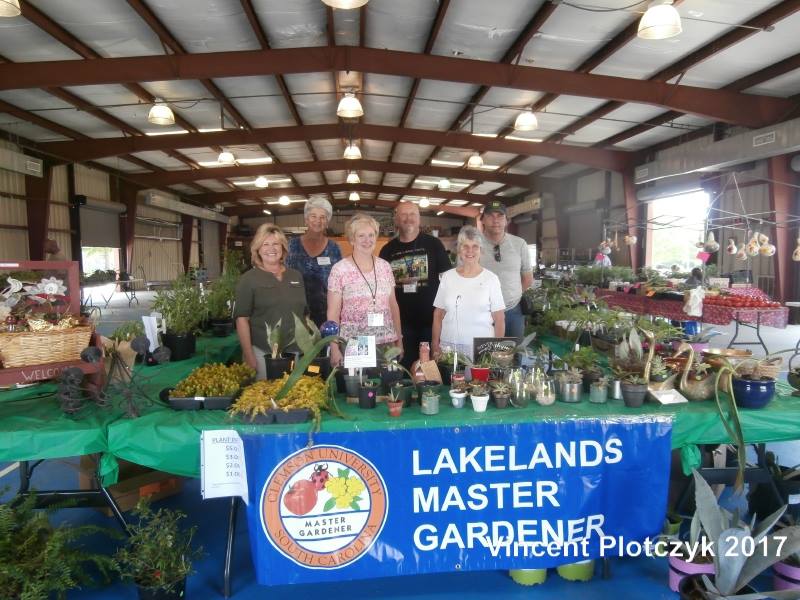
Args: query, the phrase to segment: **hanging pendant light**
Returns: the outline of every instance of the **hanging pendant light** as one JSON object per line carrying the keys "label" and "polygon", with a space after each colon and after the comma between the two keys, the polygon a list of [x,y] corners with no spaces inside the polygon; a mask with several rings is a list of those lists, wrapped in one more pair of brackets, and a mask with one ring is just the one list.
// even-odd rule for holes
{"label": "hanging pendant light", "polygon": [[21,15],[21,10],[19,0],[0,0],[0,17],[13,17]]}
{"label": "hanging pendant light", "polygon": [[235,157],[233,153],[229,151],[223,150],[218,156],[217,162],[221,165],[234,165],[236,161]]}
{"label": "hanging pendant light", "polygon": [[438,183],[438,189],[441,190],[449,190],[451,186],[451,182],[446,178],[442,178]]}
{"label": "hanging pendant light", "polygon": [[474,152],[469,158],[467,162],[467,168],[477,169],[483,167],[484,162],[481,156],[478,152]]}
{"label": "hanging pendant light", "polygon": [[661,40],[670,38],[679,35],[682,31],[681,18],[676,8],[672,5],[674,0],[653,0],[640,20],[638,27],[637,35],[639,38],[651,40]]}
{"label": "hanging pendant light", "polygon": [[360,196],[359,196],[358,192],[354,191],[349,194],[349,201],[354,202],[356,202],[360,200]]}
{"label": "hanging pendant light", "polygon": [[349,159],[353,160],[362,158],[361,152],[358,146],[351,142],[344,150],[343,159]]}
{"label": "hanging pendant light", "polygon": [[[155,103],[151,108],[148,114],[147,121],[152,124],[165,126],[174,125],[175,121],[174,113],[168,105],[160,98],[156,98]],[[0,0],[0,6],[2,6],[5,0]]]}
{"label": "hanging pendant light", "polygon": [[521,113],[516,118],[514,124],[514,129],[517,131],[532,131],[538,129],[538,119],[531,109]]}
{"label": "hanging pendant light", "polygon": [[283,206],[285,206],[289,205],[291,201],[290,200],[288,196],[284,195],[283,195],[279,197],[278,203]]}
{"label": "hanging pendant light", "polygon": [[428,198],[424,197],[420,199],[419,203],[419,207],[422,208],[426,208],[430,206],[430,202]]}
{"label": "hanging pendant light", "polygon": [[360,184],[360,178],[357,172],[351,172],[347,174],[346,183],[349,184]]}
{"label": "hanging pendant light", "polygon": [[367,3],[370,0],[322,0],[322,3],[335,9],[343,9],[345,10],[359,8]]}
{"label": "hanging pendant light", "polygon": [[342,118],[354,119],[364,115],[363,107],[353,92],[346,92],[338,104],[336,115]]}
{"label": "hanging pendant light", "polygon": [[260,189],[268,188],[269,182],[266,177],[262,176],[258,176],[255,181],[254,183],[257,188],[262,188]]}

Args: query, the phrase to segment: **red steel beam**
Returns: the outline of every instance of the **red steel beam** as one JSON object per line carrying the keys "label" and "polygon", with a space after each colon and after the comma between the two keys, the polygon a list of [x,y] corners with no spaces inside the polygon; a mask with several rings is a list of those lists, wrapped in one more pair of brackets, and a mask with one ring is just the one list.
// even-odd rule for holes
{"label": "red steel beam", "polygon": [[[78,142],[54,142],[39,144],[41,150],[69,160],[82,161],[135,152],[181,148],[192,148],[219,145],[231,145],[319,139],[334,139],[347,136],[341,125],[333,124],[266,128],[249,131],[242,130],[174,135],[103,139]],[[619,171],[632,164],[633,154],[614,150],[605,150],[550,143],[538,143],[476,136],[465,133],[442,132],[401,128],[386,126],[358,124],[352,127],[353,137],[414,144],[449,146],[484,152],[492,151],[534,156],[546,156],[567,162],[573,162],[596,168]],[[358,161],[353,161],[353,168],[358,168]]]}
{"label": "red steel beam", "polygon": [[224,202],[234,202],[240,199],[278,198],[283,195],[289,196],[298,195],[306,196],[310,195],[337,192],[370,192],[376,194],[389,194],[401,196],[411,195],[416,196],[442,198],[448,200],[464,200],[484,203],[488,200],[488,195],[478,194],[468,194],[456,192],[446,192],[433,189],[387,186],[367,184],[345,184],[275,188],[212,193],[193,195],[192,199],[205,204],[212,204]]}
{"label": "red steel beam", "polygon": [[323,171],[339,171],[354,170],[354,166],[360,171],[372,171],[444,178],[475,180],[481,182],[494,182],[526,188],[530,186],[530,178],[526,175],[517,175],[452,167],[442,167],[372,160],[360,160],[354,165],[353,161],[344,159],[311,161],[258,165],[246,165],[230,167],[218,167],[196,170],[184,170],[136,176],[143,185],[151,187],[158,187],[209,179],[266,175],[280,175],[292,173],[303,173]]}
{"label": "red steel beam", "polygon": [[758,127],[774,122],[793,108],[792,103],[785,99],[671,84],[661,81],[648,81],[527,66],[500,64],[484,61],[360,47],[314,47],[250,51],[99,59],[88,61],[51,61],[0,65],[0,90],[12,89],[141,81],[175,80],[347,70],[548,92],[656,105],[721,121],[753,127]]}

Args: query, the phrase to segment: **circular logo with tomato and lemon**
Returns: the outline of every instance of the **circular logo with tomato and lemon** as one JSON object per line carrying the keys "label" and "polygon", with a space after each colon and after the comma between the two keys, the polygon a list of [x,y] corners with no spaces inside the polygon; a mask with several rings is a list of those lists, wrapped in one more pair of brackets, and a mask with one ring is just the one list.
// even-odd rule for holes
{"label": "circular logo with tomato and lemon", "polygon": [[339,446],[320,445],[298,451],[277,465],[267,479],[261,495],[261,514],[264,531],[271,544],[280,552],[295,563],[311,568],[331,569],[343,567],[361,558],[376,541],[385,523],[388,505],[385,482],[376,468],[366,459],[357,453]]}

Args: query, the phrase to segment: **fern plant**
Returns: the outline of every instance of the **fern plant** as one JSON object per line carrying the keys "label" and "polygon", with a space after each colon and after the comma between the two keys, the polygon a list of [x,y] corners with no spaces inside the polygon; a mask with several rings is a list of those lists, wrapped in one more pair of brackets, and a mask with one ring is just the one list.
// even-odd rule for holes
{"label": "fern plant", "polygon": [[56,527],[51,524],[48,511],[34,509],[36,501],[34,494],[17,497],[8,503],[0,505],[0,592],[4,597],[25,600],[46,600],[51,597],[66,598],[67,591],[95,583],[88,570],[92,567],[106,580],[115,567],[112,557],[90,552],[82,542],[88,537],[100,533],[116,535],[108,530],[94,526],[85,525],[74,527],[64,524]]}

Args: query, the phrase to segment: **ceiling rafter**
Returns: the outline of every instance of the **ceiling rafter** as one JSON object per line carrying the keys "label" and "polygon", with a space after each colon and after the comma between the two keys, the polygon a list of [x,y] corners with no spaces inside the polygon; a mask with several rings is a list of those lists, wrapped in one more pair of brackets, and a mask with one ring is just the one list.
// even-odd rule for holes
{"label": "ceiling rafter", "polygon": [[[423,54],[430,54],[445,18],[451,0],[442,0],[439,5],[436,16],[433,23],[423,50]],[[406,121],[417,93],[421,80],[414,77],[411,88],[402,113],[398,126],[405,127]],[[394,160],[395,143],[392,143],[387,159],[390,161]],[[381,185],[385,184],[385,172],[381,180]],[[430,160],[426,159],[426,163]]]}
{"label": "ceiling rafter", "polygon": [[[252,177],[260,175],[282,175],[290,173],[304,173],[320,171],[345,171],[353,169],[354,162],[346,159],[295,162],[259,165],[243,165],[231,167],[215,167],[210,169],[169,171],[162,174],[140,175],[140,180],[145,181],[151,186],[162,186],[223,177]],[[500,174],[496,171],[484,171],[455,167],[432,166],[413,163],[404,163],[373,160],[355,161],[358,170],[444,178],[474,180],[481,183],[492,182],[522,187],[527,187],[531,181],[527,175]]]}
{"label": "ceiling rafter", "polygon": [[[760,28],[772,25],[776,22],[791,15],[800,10],[800,0],[785,0],[749,20],[744,25],[749,28],[733,28],[721,36],[654,74],[646,81],[663,83],[683,73],[720,52],[755,34],[760,32]],[[551,141],[555,138],[563,138],[574,133],[625,104],[619,101],[606,103],[560,131],[550,135],[546,140]],[[738,92],[738,90],[729,90],[723,87],[720,91]],[[769,123],[762,123],[753,127],[764,126]],[[792,109],[788,108],[784,115]]]}
{"label": "ceiling rafter", "polygon": [[[359,210],[362,205],[371,206],[384,207],[394,210],[398,204],[397,200],[392,201],[367,198],[363,198],[356,202],[334,198],[332,203],[335,208],[355,210]],[[476,218],[479,211],[474,207],[460,207],[445,205],[439,206],[431,206],[429,210],[442,211],[463,218]],[[228,214],[246,217],[262,217],[264,206],[256,206],[238,207],[234,209],[228,209],[236,211]],[[269,211],[283,215],[287,214],[302,214],[302,211],[290,210],[280,210],[284,208],[277,205],[270,205]]]}
{"label": "ceiling rafter", "polygon": [[90,61],[47,61],[19,64],[0,64],[0,90],[23,88],[155,80],[177,80],[287,73],[323,72],[333,70],[355,71],[538,91],[655,105],[730,123],[756,127],[774,122],[794,107],[790,101],[782,98],[672,84],[659,81],[580,73],[539,67],[502,64],[485,61],[361,47],[306,47],[268,50],[98,59]]}
{"label": "ceiling rafter", "polygon": [[401,197],[406,196],[431,197],[449,200],[465,200],[471,203],[476,202],[485,203],[490,196],[483,194],[467,194],[456,192],[445,192],[427,188],[417,188],[406,186],[385,186],[370,184],[350,184],[342,183],[338,184],[276,188],[249,190],[239,190],[231,192],[213,192],[191,196],[192,199],[205,204],[214,204],[222,202],[234,202],[240,199],[278,198],[283,195],[290,196],[305,196],[336,192],[370,192],[376,194],[389,194]]}
{"label": "ceiling rafter", "polygon": [[[29,3],[25,1],[22,5],[22,16],[84,59],[104,60],[102,56]],[[146,103],[154,100],[153,96],[137,83],[126,82],[123,86]],[[168,155],[193,168],[200,168],[195,162],[181,154],[176,152],[168,151]],[[195,130],[192,125],[176,116],[176,122],[190,130]],[[60,84],[50,86],[37,86],[35,87],[51,88],[62,87]],[[90,62],[86,60],[70,62]],[[5,63],[9,65],[18,63]]]}
{"label": "ceiling rafter", "polygon": [[[250,0],[240,0],[240,3],[257,38],[262,49],[266,50],[270,49],[270,45],[266,35],[260,23]],[[296,105],[288,89],[285,79],[282,75],[276,75],[275,78],[282,95],[293,118],[298,125],[304,125]],[[280,163],[275,153],[265,144],[259,144],[265,152],[272,156],[274,161]],[[313,159],[317,160],[314,149],[310,143],[305,143]],[[245,121],[246,127],[251,130],[253,128]],[[293,178],[294,184],[299,185]]]}
{"label": "ceiling rafter", "polygon": [[[344,126],[337,124],[266,128],[262,129],[196,133],[151,137],[138,137],[99,139],[80,142],[54,142],[38,144],[38,149],[71,160],[87,160],[141,151],[187,148],[256,143],[257,141],[278,142],[317,139],[335,139],[341,137]],[[635,153],[550,143],[540,143],[476,136],[466,133],[411,129],[377,125],[358,124],[348,128],[354,136],[369,139],[427,145],[443,145],[479,151],[492,151],[533,156],[545,156],[593,167],[619,171],[629,167],[635,157]]]}

